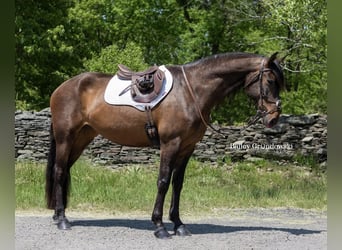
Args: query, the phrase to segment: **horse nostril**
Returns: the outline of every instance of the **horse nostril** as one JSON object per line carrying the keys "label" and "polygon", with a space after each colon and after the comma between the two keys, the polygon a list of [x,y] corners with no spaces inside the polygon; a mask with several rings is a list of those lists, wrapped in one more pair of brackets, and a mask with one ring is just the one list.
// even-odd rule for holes
{"label": "horse nostril", "polygon": [[276,118],[274,118],[270,120],[268,124],[269,126],[270,127],[274,127],[272,126],[276,125],[278,119]]}

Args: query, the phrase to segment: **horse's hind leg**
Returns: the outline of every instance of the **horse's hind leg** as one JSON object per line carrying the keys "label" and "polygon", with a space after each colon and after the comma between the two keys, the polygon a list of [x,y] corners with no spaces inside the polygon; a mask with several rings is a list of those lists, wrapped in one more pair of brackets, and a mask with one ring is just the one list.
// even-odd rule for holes
{"label": "horse's hind leg", "polygon": [[69,159],[68,164],[71,167],[80,156],[84,150],[94,138],[98,133],[91,127],[87,125],[86,125],[82,127],[74,141],[72,149],[70,155]]}
{"label": "horse's hind leg", "polygon": [[[70,185],[70,169],[73,164],[79,157],[83,151],[86,146],[92,141],[96,134],[96,133],[92,128],[85,126],[76,134],[78,135],[73,134],[63,137],[59,136],[60,140],[56,142],[56,159],[54,169],[55,167],[55,174],[54,178],[55,182],[54,189],[55,201],[55,213],[53,217],[57,224],[59,229],[70,229],[71,226],[65,215],[65,209],[67,206],[69,189]],[[65,138],[62,141],[61,138]]]}
{"label": "horse's hind leg", "polygon": [[70,229],[71,226],[65,215],[65,209],[67,202],[67,198],[69,190],[70,176],[70,168],[68,165],[68,160],[69,154],[71,147],[71,142],[69,141],[61,142],[56,141],[56,156],[55,163],[53,167],[54,168],[53,179],[53,194],[52,194],[54,201],[54,205],[55,213],[53,217],[54,220],[57,224],[59,229]]}

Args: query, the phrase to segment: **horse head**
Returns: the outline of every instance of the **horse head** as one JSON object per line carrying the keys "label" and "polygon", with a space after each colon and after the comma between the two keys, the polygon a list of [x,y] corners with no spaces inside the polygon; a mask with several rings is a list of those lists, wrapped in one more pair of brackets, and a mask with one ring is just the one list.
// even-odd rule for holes
{"label": "horse head", "polygon": [[270,57],[262,59],[260,66],[258,70],[249,74],[248,75],[245,82],[244,88],[247,94],[255,100],[257,108],[256,118],[262,118],[263,122],[266,127],[273,127],[277,122],[279,118],[281,111],[281,99],[279,95],[281,89],[284,88],[284,79],[283,72],[281,68],[277,59],[277,52]]}

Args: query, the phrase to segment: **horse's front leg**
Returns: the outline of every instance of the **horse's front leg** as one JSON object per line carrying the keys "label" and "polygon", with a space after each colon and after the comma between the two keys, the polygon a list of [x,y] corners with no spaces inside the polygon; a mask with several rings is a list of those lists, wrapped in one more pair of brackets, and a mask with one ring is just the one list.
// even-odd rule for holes
{"label": "horse's front leg", "polygon": [[183,185],[185,170],[190,157],[193,151],[193,149],[186,157],[179,159],[178,163],[179,162],[173,172],[172,181],[173,192],[172,193],[172,197],[169,215],[170,220],[174,223],[174,231],[176,235],[181,236],[190,236],[191,232],[187,229],[183,223],[180,218],[179,211],[180,196]]}
{"label": "horse's front leg", "polygon": [[170,183],[173,165],[175,162],[178,152],[180,143],[180,139],[176,139],[166,144],[161,144],[161,150],[160,167],[159,174],[157,184],[158,191],[152,215],[152,221],[156,227],[155,236],[161,239],[170,238],[171,236],[167,231],[163,223],[163,208],[166,194],[168,190]]}

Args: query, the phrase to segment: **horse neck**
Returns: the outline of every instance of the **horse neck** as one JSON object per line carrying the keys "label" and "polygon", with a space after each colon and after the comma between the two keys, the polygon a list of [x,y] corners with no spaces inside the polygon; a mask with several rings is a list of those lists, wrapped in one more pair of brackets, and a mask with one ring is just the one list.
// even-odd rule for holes
{"label": "horse neck", "polygon": [[257,56],[255,57],[246,57],[230,59],[228,60],[224,58],[211,58],[211,60],[203,60],[196,64],[190,64],[185,67],[191,87],[192,87],[197,98],[197,102],[204,114],[208,117],[212,108],[218,103],[222,101],[225,97],[234,91],[242,87],[245,81],[246,76],[250,73],[259,70],[261,62],[264,58]]}

